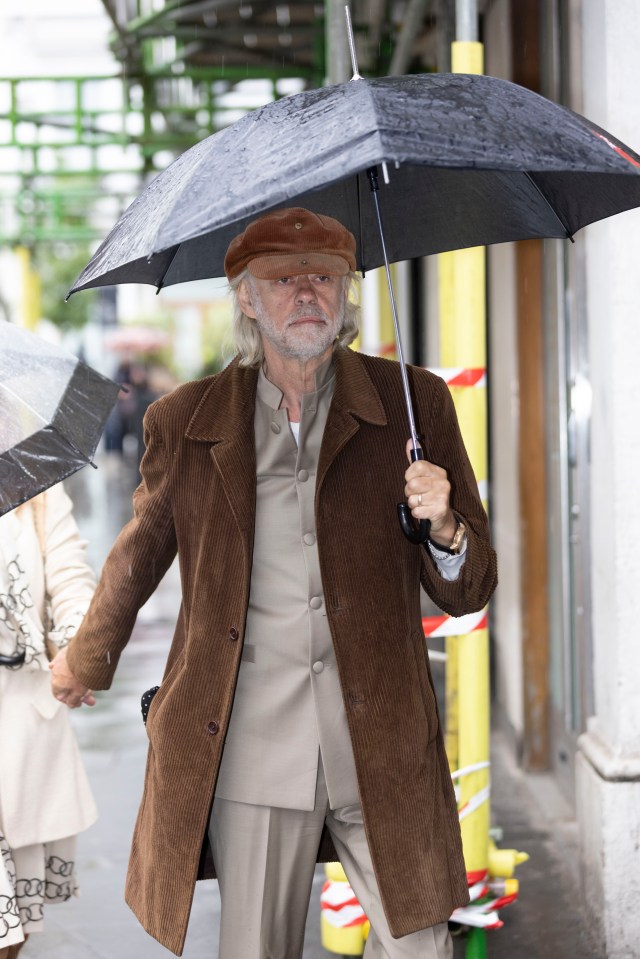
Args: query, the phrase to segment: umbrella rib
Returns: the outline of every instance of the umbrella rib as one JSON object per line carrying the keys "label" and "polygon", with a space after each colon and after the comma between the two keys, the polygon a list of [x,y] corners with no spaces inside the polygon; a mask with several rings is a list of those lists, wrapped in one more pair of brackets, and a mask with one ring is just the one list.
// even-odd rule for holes
{"label": "umbrella rib", "polygon": [[5,384],[0,383],[0,389],[4,390],[12,395],[38,418],[45,426],[50,425],[51,429],[57,433],[86,463],[97,469],[95,463],[67,436],[60,432],[56,426],[52,423],[49,425],[47,419],[43,416],[13,390]]}
{"label": "umbrella rib", "polygon": [[27,409],[37,417],[40,421],[46,425],[47,421],[45,417],[37,410],[32,406],[21,396],[4,383],[0,383],[0,388],[13,396]]}
{"label": "umbrella rib", "polygon": [[575,242],[573,236],[565,224],[552,204],[528,171],[523,170],[524,175],[532,185],[551,211],[564,231],[566,238],[570,240],[573,244]]}
{"label": "umbrella rib", "polygon": [[180,248],[181,244],[177,244],[173,253],[169,260],[165,270],[156,288],[156,294],[157,296],[163,287],[164,281],[167,274]]}
{"label": "umbrella rib", "polygon": [[96,469],[98,468],[91,458],[86,455],[75,443],[72,439],[63,433],[52,423],[50,423],[51,429],[61,437],[63,441],[67,443],[80,458],[87,464]]}

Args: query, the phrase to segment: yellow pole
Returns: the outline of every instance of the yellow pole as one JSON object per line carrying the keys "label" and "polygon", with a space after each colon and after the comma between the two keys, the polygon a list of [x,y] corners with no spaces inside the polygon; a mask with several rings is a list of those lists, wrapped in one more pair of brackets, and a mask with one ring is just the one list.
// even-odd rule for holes
{"label": "yellow pole", "polygon": [[30,330],[35,330],[40,319],[41,309],[41,293],[40,276],[32,269],[30,250],[26,247],[20,246],[14,251],[19,263],[21,280],[21,325]]}
{"label": "yellow pole", "polygon": [[[379,289],[379,355],[389,359],[397,359],[397,354],[392,309],[390,300],[386,272],[385,268],[378,268],[375,273]],[[391,264],[390,268],[392,279],[395,286],[395,265]]]}
{"label": "yellow pole", "polygon": [[[441,356],[441,367],[485,368],[486,364],[485,301],[485,248],[474,248],[439,255],[439,301]],[[457,726],[457,767],[461,768],[489,760],[489,661],[488,634],[486,628],[447,641],[448,667],[458,679],[456,703],[452,690],[447,701],[447,725]],[[483,499],[486,495],[487,464],[486,389],[461,387],[452,390],[461,428]],[[471,874],[484,873],[488,867],[489,837],[489,804],[487,800],[462,820],[461,827],[467,872]],[[452,71],[479,74],[483,72],[483,49],[481,43],[466,41],[452,44]],[[462,809],[485,790],[489,782],[488,769],[461,777],[460,798]]]}
{"label": "yellow pole", "polygon": [[458,636],[450,636],[445,639],[446,664],[445,675],[445,745],[450,771],[454,772],[458,767],[459,745],[459,708],[458,693],[459,687],[458,664]]}

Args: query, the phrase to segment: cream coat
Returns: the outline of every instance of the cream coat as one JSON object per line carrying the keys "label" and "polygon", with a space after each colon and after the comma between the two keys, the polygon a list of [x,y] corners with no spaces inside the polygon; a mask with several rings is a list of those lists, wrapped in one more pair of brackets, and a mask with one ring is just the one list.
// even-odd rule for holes
{"label": "cream coat", "polygon": [[[71,501],[59,484],[37,498],[0,518],[0,601],[4,620],[6,605],[17,605],[13,615],[19,619],[27,650],[27,661],[19,668],[0,667],[0,828],[12,848],[48,842],[73,835],[93,824],[97,814],[66,707],[52,697],[48,661],[44,643],[45,585],[50,596],[54,629],[49,635],[60,646],[75,633],[89,604],[95,588],[95,576],[85,560],[85,548],[72,515]],[[0,651],[10,654],[16,651],[10,631],[4,627],[0,633]],[[42,559],[41,539],[45,547],[46,561]]]}

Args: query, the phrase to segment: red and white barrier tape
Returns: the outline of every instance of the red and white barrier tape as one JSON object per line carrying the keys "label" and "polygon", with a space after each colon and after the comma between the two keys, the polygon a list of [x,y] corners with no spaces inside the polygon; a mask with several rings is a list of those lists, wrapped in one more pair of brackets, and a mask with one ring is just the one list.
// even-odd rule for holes
{"label": "red and white barrier tape", "polygon": [[322,913],[326,921],[335,928],[346,928],[364,924],[367,918],[352,889],[348,882],[327,880],[324,884],[320,899]]}
{"label": "red and white barrier tape", "polygon": [[460,617],[444,615],[423,617],[422,622],[425,638],[431,638],[466,635],[474,631],[486,628],[488,624],[488,614],[486,609]]}
{"label": "red and white barrier tape", "polygon": [[444,368],[428,367],[429,371],[439,376],[446,382],[449,387],[458,387],[462,386],[471,387],[482,388],[486,387],[486,368]]}

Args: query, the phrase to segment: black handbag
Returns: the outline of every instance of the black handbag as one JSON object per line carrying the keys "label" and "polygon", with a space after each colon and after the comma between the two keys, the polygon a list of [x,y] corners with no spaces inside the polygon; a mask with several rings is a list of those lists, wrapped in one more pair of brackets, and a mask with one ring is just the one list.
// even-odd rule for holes
{"label": "black handbag", "polygon": [[146,726],[148,712],[152,701],[160,686],[154,686],[143,693],[141,700],[141,711],[144,725]]}

